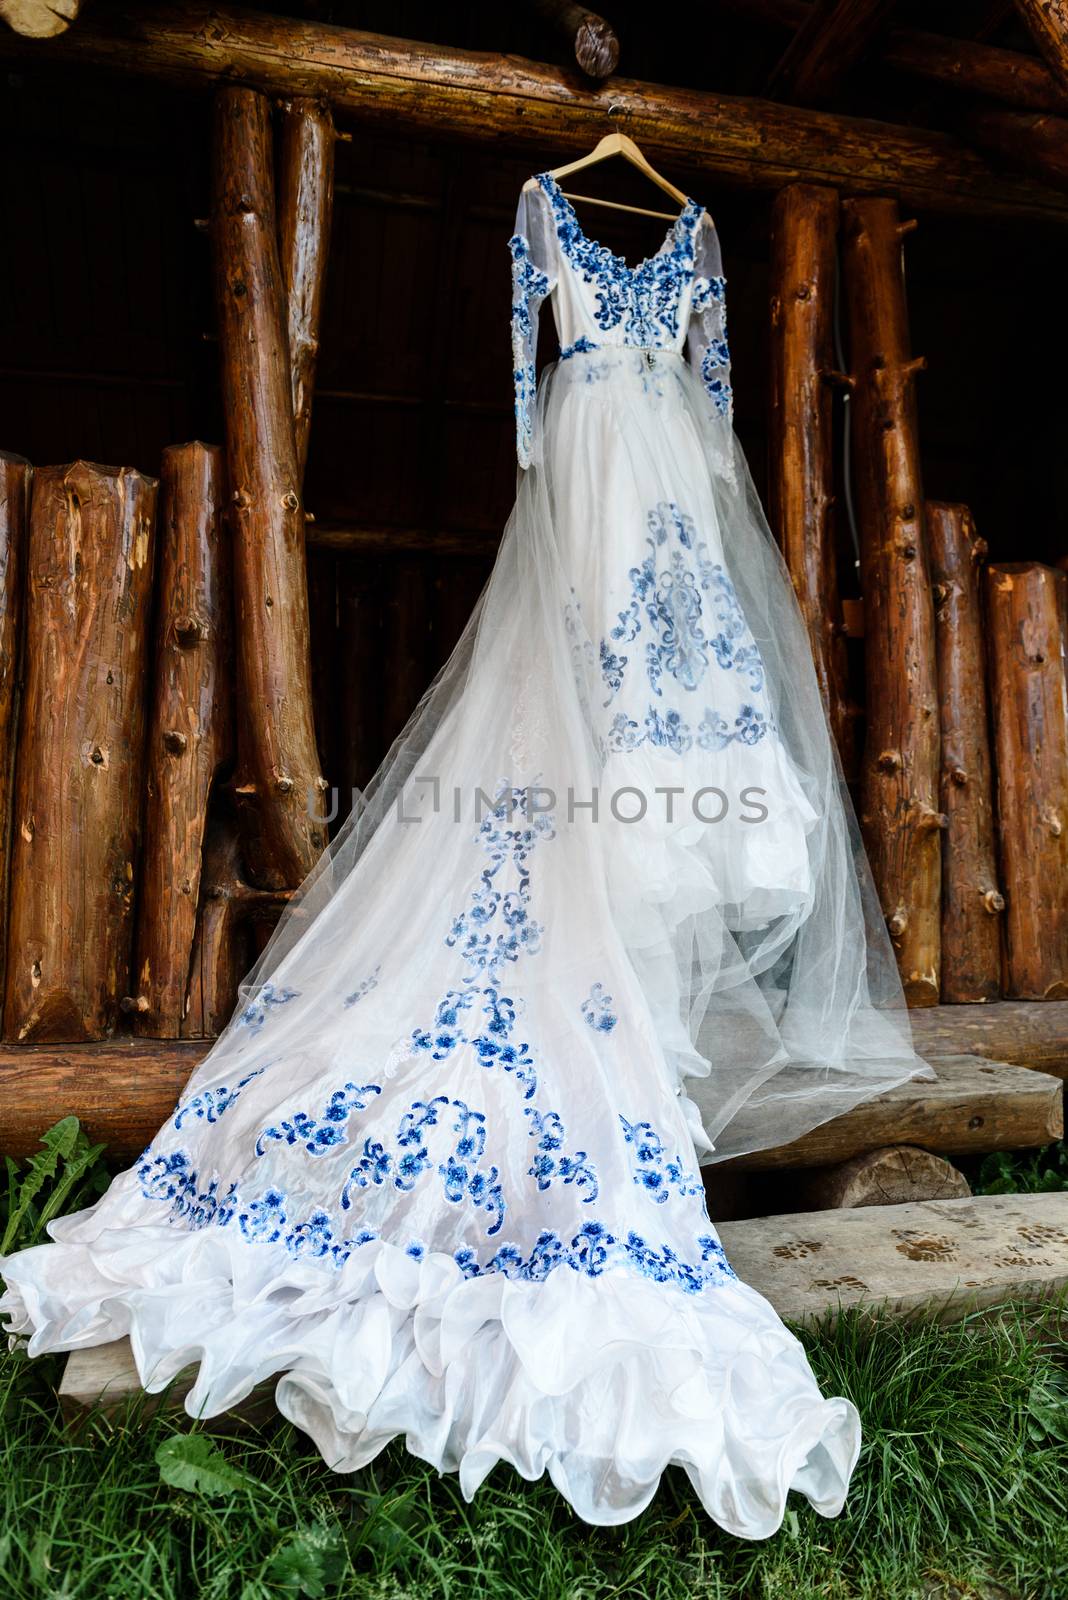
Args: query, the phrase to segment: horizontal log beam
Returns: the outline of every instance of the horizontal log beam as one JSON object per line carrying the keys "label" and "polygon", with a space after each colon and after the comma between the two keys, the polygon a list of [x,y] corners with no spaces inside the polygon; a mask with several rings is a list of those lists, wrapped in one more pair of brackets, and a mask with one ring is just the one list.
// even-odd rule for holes
{"label": "horizontal log beam", "polygon": [[915,1048],[922,1057],[936,1064],[939,1057],[966,1053],[997,1061],[1027,1066],[1068,1080],[1068,1001],[1001,1001],[983,1004],[944,1004],[910,1012],[911,1029]]}
{"label": "horizontal log beam", "polygon": [[336,522],[310,523],[306,534],[308,547],[342,554],[377,555],[423,554],[431,556],[479,556],[491,559],[496,555],[500,542],[500,534],[476,530],[436,530],[432,528],[408,528],[387,526],[360,526]]}
{"label": "horizontal log beam", "polygon": [[1063,223],[1068,217],[1068,200],[1038,183],[1006,177],[952,136],[755,100],[617,79],[602,87],[576,83],[551,66],[494,54],[456,51],[305,21],[198,5],[146,7],[130,5],[92,11],[74,31],[41,47],[12,35],[0,40],[0,50],[23,58],[114,69],[184,86],[242,82],[272,94],[326,97],[340,113],[413,134],[468,139],[507,149],[532,149],[538,161],[562,151],[586,149],[603,130],[610,105],[653,160],[684,161],[721,180],[771,187],[798,180],[835,185],[851,192],[891,195],[928,210],[1031,217]]}
{"label": "horizontal log beam", "polygon": [[[1062,1085],[1056,1077],[970,1056],[955,1056],[935,1061],[936,1081],[911,1081],[814,1130],[793,1144],[744,1156],[715,1169],[818,1167],[842,1161],[892,1142],[906,1142],[949,1155],[1042,1145],[1062,1135]],[[115,1155],[137,1156],[171,1113],[190,1075],[212,1047],[209,1040],[124,1039],[77,1046],[0,1047],[0,1153],[21,1157],[33,1150],[43,1132],[63,1115],[76,1114],[93,1141],[105,1142]],[[958,1013],[997,1008],[956,1007]],[[693,1092],[700,1107],[701,1081]]]}
{"label": "horizontal log beam", "polygon": [[[883,65],[930,81],[1027,109],[1068,111],[1068,93],[1043,61],[1027,53],[922,30],[895,28],[888,31],[879,44],[878,56]],[[725,0],[730,10],[750,22],[794,32],[803,26],[813,11],[811,0]]]}
{"label": "horizontal log beam", "polygon": [[[724,1168],[771,1169],[810,1168],[834,1165],[889,1144],[906,1144],[950,1156],[1041,1146],[1063,1136],[1063,1087],[1058,1077],[968,1055],[946,1057],[933,1062],[936,1080],[911,1080],[816,1128],[790,1144],[755,1152],[724,1163]],[[700,1107],[701,1081],[691,1092]]]}

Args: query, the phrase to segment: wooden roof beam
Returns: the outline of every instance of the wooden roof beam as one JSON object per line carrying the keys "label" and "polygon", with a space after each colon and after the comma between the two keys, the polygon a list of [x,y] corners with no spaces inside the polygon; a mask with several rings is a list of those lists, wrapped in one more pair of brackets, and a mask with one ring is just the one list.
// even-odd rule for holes
{"label": "wooden roof beam", "polygon": [[814,4],[805,4],[806,14],[769,80],[767,92],[776,98],[811,105],[828,102],[851,70],[868,51],[887,22],[896,0],[815,0]]}
{"label": "wooden roof beam", "polygon": [[510,150],[526,148],[541,165],[561,152],[586,149],[607,127],[609,106],[654,161],[683,161],[712,178],[773,188],[794,180],[830,184],[854,193],[880,193],[929,210],[1068,221],[1068,202],[1058,191],[1001,173],[953,136],[768,102],[618,79],[605,86],[579,85],[555,68],[514,57],[456,51],[263,13],[219,9],[203,4],[127,5],[93,8],[76,29],[42,46],[10,35],[0,41],[0,54],[104,68],[188,87],[242,83],[279,96],[307,95],[328,99],[339,113],[414,135],[470,139]]}
{"label": "wooden roof beam", "polygon": [[[1068,113],[1068,93],[1043,61],[1030,54],[922,30],[892,28],[882,36],[877,52],[881,64],[926,80],[1028,109]],[[795,31],[802,28],[815,9],[811,0],[723,0],[735,14],[762,25]]]}
{"label": "wooden roof beam", "polygon": [[573,54],[580,69],[593,80],[600,81],[611,75],[617,67],[619,58],[619,40],[611,23],[575,0],[526,0],[527,5],[541,20],[547,24]]}
{"label": "wooden roof beam", "polygon": [[1060,85],[1068,91],[1068,0],[1016,0],[1016,9]]}

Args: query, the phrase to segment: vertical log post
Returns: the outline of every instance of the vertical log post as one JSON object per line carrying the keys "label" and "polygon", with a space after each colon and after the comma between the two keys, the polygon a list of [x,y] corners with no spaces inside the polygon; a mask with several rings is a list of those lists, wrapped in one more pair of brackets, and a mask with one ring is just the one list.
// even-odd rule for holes
{"label": "vertical log post", "polygon": [[156,483],[134,470],[81,463],[39,469],[35,472],[29,541],[24,694],[18,742],[5,1022],[7,1035],[21,1041],[55,1042],[100,1039],[111,1031],[128,984],[136,853],[139,832]]}
{"label": "vertical log post", "polygon": [[21,644],[23,624],[23,582],[33,469],[29,462],[19,455],[0,453],[0,988],[2,992],[7,932],[8,876],[14,767],[14,741],[17,727]]}
{"label": "vertical log post", "polygon": [[293,428],[286,316],[275,223],[269,104],[261,94],[244,88],[224,88],[216,96],[212,227],[228,466],[233,505],[237,656],[239,774],[235,792],[241,808],[249,871],[265,887],[296,886],[311,869],[325,842],[323,828],[311,819],[308,797],[318,800],[326,783],[319,770],[312,708],[304,522]]}
{"label": "vertical log post", "polygon": [[147,747],[147,803],[138,915],[136,972],[137,995],[131,1003],[137,1031],[157,1037],[179,1038],[195,931],[209,794],[219,768],[232,752],[232,599],[223,456],[219,447],[192,441],[163,451],[159,517],[160,543],[154,701]]}
{"label": "vertical log post", "polygon": [[1068,697],[1062,652],[1065,575],[1041,564],[1005,563],[988,568],[987,594],[1000,853],[1007,906],[1005,925],[1007,991],[1014,999],[1068,999]]}
{"label": "vertical log post", "polygon": [[861,198],[844,202],[845,254],[854,381],[853,432],[857,503],[861,525],[861,575],[864,598],[867,689],[867,740],[862,767],[861,820],[872,867],[907,998],[912,1005],[936,1004],[940,987],[941,830],[946,820],[938,808],[939,732],[933,601],[930,586],[917,436],[914,379],[924,360],[910,358],[901,241],[911,224],[901,224],[894,200]]}
{"label": "vertical log post", "polygon": [[794,183],[779,191],[773,207],[771,321],[772,325],[769,478],[769,512],[807,625],[817,677],[846,775],[854,771],[854,717],[848,704],[846,651],[838,589],[835,552],[832,419],[833,317],[839,201],[835,189]]}
{"label": "vertical log post", "polygon": [[998,998],[1001,984],[1001,915],[1005,902],[998,888],[994,834],[985,655],[981,623],[979,569],[986,551],[967,506],[928,501],[926,510],[934,591],[941,734],[941,805],[947,820],[942,859],[942,1001],[946,1003],[983,1002]]}
{"label": "vertical log post", "polygon": [[301,97],[283,107],[281,123],[278,214],[280,261],[286,302],[294,437],[298,472],[302,482],[307,459],[316,366],[333,206],[335,130],[331,111],[325,103]]}
{"label": "vertical log post", "polygon": [[226,1027],[236,1004],[239,984],[256,953],[249,935],[252,922],[258,917],[274,923],[288,902],[289,891],[258,890],[250,886],[242,875],[240,840],[234,817],[226,812],[211,819],[205,839],[200,906],[190,963],[187,1002],[181,1022],[181,1038],[214,1038]]}

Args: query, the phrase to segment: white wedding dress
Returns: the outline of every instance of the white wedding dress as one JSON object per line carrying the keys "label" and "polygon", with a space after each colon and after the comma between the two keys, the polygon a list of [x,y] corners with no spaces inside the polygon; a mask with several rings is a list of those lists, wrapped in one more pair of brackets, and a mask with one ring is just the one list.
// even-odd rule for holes
{"label": "white wedding dress", "polygon": [[[690,201],[655,255],[633,267],[587,237],[552,177],[525,186],[511,251],[519,490],[494,571],[463,639],[251,973],[234,1016],[143,1157],[91,1208],[51,1223],[52,1242],[7,1258],[4,1310],[33,1353],[81,1348],[129,1335],[144,1386],[156,1390],[199,1361],[189,1411],[217,1415],[272,1377],[278,1406],[341,1472],[365,1465],[394,1437],[474,1491],[501,1460],[532,1480],[545,1471],[586,1521],[621,1523],[649,1504],[665,1465],[681,1464],[711,1517],[735,1534],[764,1537],[778,1528],[791,1487],[829,1516],[841,1509],[861,1437],[853,1404],[820,1396],[801,1347],[762,1297],[735,1278],[710,1222],[697,1162],[781,1143],[925,1067],[911,1049],[903,997],[823,714],[803,623],[732,434],[723,275],[712,220]],[[562,351],[535,386],[537,309],[550,300]]]}

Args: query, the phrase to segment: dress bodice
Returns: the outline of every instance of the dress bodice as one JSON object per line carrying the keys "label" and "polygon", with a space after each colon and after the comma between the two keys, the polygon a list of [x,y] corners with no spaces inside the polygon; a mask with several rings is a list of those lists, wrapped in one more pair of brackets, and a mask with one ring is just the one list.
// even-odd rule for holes
{"label": "dress bodice", "polygon": [[718,238],[710,217],[695,201],[688,200],[657,251],[634,266],[585,233],[572,206],[551,173],[541,173],[521,193],[515,231],[509,243],[513,266],[512,335],[518,458],[524,468],[534,459],[535,360],[539,309],[544,300],[551,300],[562,360],[608,348],[687,353],[717,415],[730,417],[729,351],[726,334],[725,289]]}

